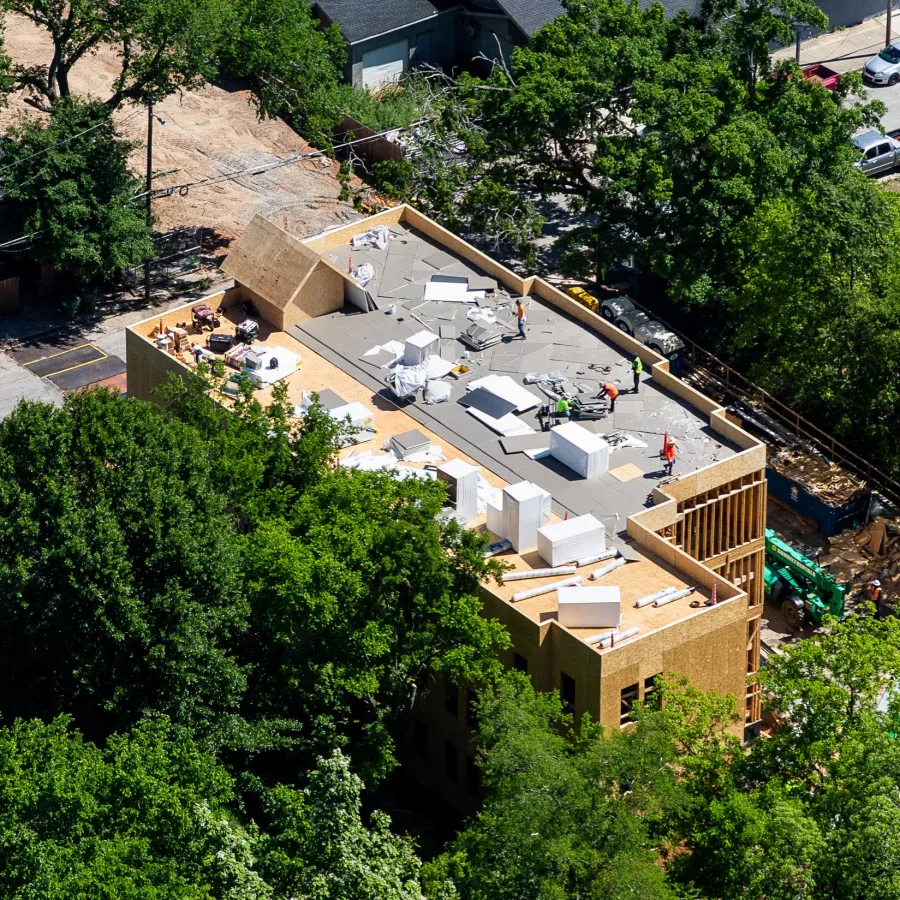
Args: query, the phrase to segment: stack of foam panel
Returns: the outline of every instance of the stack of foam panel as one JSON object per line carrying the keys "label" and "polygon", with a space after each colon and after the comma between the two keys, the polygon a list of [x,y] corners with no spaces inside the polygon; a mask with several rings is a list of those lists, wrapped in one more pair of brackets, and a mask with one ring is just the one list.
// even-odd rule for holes
{"label": "stack of foam panel", "polygon": [[570,422],[551,428],[550,454],[556,459],[584,478],[596,477],[608,471],[609,457],[609,444],[602,438],[594,434],[575,422]]}
{"label": "stack of foam panel", "polygon": [[552,567],[561,565],[598,554],[605,550],[605,527],[591,513],[539,528],[537,534],[539,555]]}
{"label": "stack of foam panel", "polygon": [[407,366],[421,365],[429,355],[439,355],[439,336],[428,330],[424,330],[412,335],[406,339],[404,349],[403,364]]}
{"label": "stack of foam panel", "polygon": [[621,622],[621,609],[620,590],[618,586],[591,587],[587,586],[563,587],[558,589],[558,621],[566,627],[583,628],[591,628],[618,627]]}
{"label": "stack of foam panel", "polygon": [[478,490],[479,468],[458,458],[440,465],[437,470],[437,479],[448,485],[448,492],[450,501],[454,506],[458,518],[469,524],[477,517],[477,496]]}
{"label": "stack of foam panel", "polygon": [[507,518],[508,533],[504,536],[510,540],[516,552],[521,554],[537,550],[537,530],[542,524],[541,519],[544,491],[527,480],[507,487],[503,491],[503,508]]}

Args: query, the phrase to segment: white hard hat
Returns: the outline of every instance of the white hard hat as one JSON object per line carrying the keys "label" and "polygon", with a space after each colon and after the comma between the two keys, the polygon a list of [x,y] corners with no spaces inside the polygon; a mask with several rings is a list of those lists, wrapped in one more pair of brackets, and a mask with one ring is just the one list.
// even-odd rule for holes
{"label": "white hard hat", "polygon": [[876,587],[880,587],[881,585],[880,580],[877,579],[872,582],[872,585]]}

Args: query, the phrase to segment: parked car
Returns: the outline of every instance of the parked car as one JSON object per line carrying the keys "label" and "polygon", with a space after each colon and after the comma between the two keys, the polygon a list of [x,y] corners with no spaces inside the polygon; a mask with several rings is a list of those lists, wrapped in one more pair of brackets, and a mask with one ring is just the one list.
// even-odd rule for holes
{"label": "parked car", "polygon": [[892,170],[900,160],[900,142],[890,136],[877,131],[872,130],[853,137],[853,142],[860,152],[859,158],[854,165],[867,175],[875,175]]}
{"label": "parked car", "polygon": [[895,42],[882,49],[877,56],[871,58],[865,65],[862,72],[864,81],[881,85],[894,85],[900,82],[900,42]]}
{"label": "parked car", "polygon": [[623,331],[661,355],[668,357],[684,348],[684,343],[674,334],[657,321],[652,319],[647,313],[633,308],[630,312],[623,313],[617,317],[615,324]]}

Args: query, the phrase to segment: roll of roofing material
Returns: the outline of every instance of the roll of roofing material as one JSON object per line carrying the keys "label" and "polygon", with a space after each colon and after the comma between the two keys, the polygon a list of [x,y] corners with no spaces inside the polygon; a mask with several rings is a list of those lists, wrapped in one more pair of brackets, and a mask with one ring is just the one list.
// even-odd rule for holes
{"label": "roll of roofing material", "polygon": [[580,576],[576,576],[564,580],[513,594],[512,601],[516,602],[538,596],[555,591],[560,587],[577,586],[581,584],[584,579]]}
{"label": "roll of roofing material", "polygon": [[614,558],[618,552],[616,548],[611,548],[600,553],[579,559],[576,564],[579,567],[588,565],[605,560]]}
{"label": "roll of roofing material", "polygon": [[516,571],[503,573],[500,580],[504,583],[517,580],[527,580],[533,578],[540,578],[558,575],[574,575],[576,571],[576,566],[571,565],[569,566],[561,566],[553,568],[538,569],[527,571]]}
{"label": "roll of roofing material", "polygon": [[639,628],[635,626],[621,631],[616,630],[611,632],[608,632],[585,639],[585,643],[592,645],[598,645],[602,648],[611,644],[614,638],[616,643],[631,638],[639,633]]}
{"label": "roll of roofing material", "polygon": [[601,578],[624,565],[627,561],[623,558],[618,558],[591,573],[589,577],[592,580],[596,580]]}
{"label": "roll of roofing material", "polygon": [[654,602],[654,607],[659,607],[684,597],[688,596],[697,589],[690,587],[665,596],[659,599]]}
{"label": "roll of roofing material", "polygon": [[634,606],[637,608],[641,608],[650,604],[672,593],[676,592],[677,588],[673,587],[668,587],[654,593],[641,598],[635,602]]}

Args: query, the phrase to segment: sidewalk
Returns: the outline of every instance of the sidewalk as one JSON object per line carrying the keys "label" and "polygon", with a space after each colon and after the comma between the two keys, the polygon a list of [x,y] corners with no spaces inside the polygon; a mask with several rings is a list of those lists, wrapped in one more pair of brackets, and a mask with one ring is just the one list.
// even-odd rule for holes
{"label": "sidewalk", "polygon": [[[886,16],[883,15],[851,27],[804,41],[801,45],[800,65],[805,66],[817,63],[824,63],[841,74],[854,70],[860,70],[868,59],[877,54],[885,45]],[[792,45],[772,54],[774,60],[794,59],[796,50]],[[892,39],[897,40],[900,36],[900,10],[895,10],[892,19]]]}

